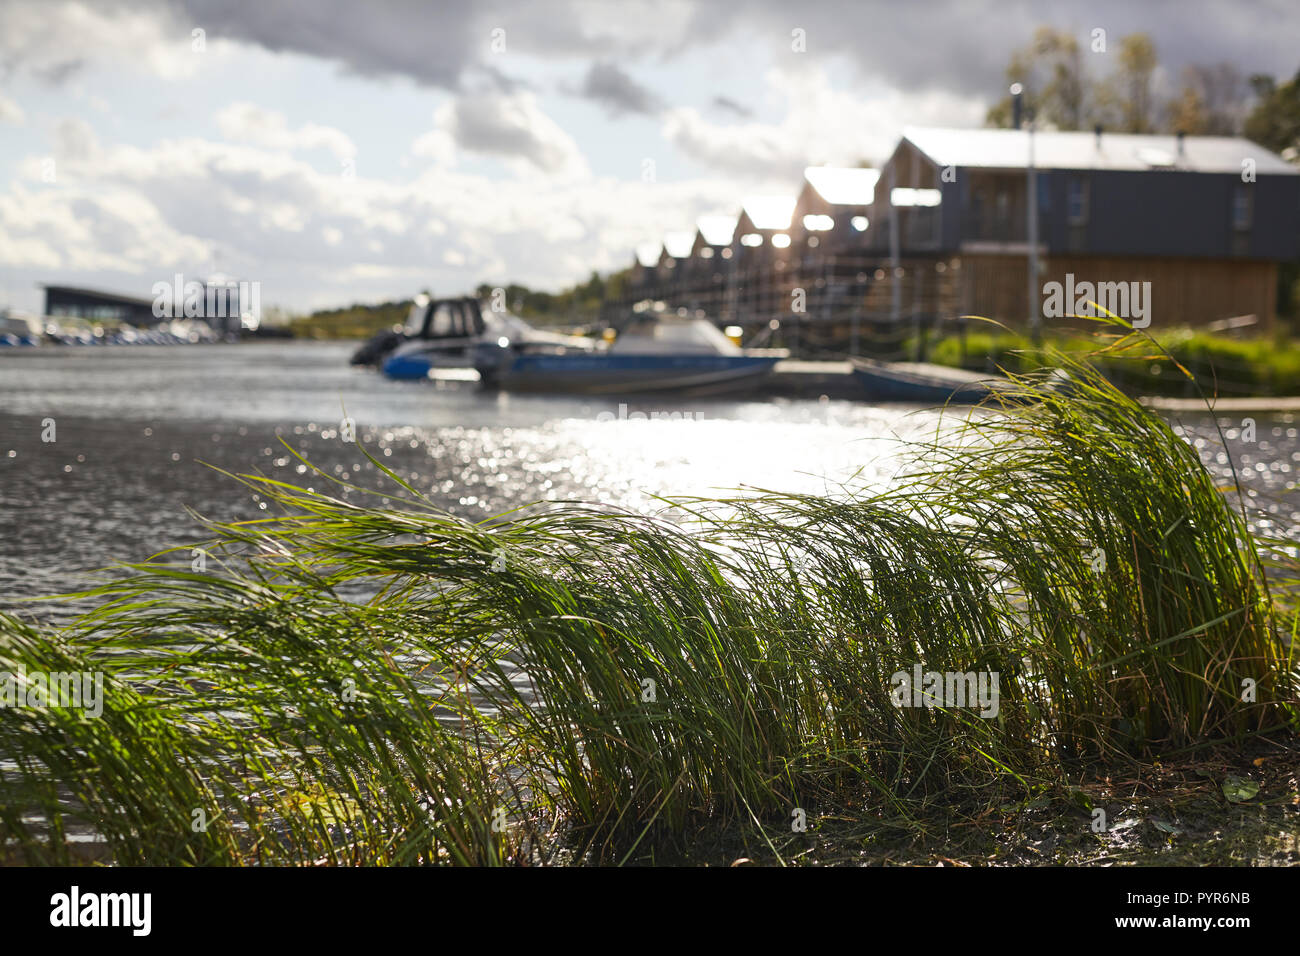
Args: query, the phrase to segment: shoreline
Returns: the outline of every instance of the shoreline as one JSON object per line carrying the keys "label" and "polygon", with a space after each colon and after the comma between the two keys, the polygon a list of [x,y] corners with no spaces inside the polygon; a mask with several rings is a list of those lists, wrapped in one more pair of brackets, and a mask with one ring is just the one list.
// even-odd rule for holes
{"label": "shoreline", "polygon": [[1140,396],[1137,400],[1145,407],[1161,411],[1184,412],[1235,412],[1280,413],[1300,412],[1300,396],[1268,396],[1230,397],[1211,399],[1208,405],[1203,399],[1154,396]]}

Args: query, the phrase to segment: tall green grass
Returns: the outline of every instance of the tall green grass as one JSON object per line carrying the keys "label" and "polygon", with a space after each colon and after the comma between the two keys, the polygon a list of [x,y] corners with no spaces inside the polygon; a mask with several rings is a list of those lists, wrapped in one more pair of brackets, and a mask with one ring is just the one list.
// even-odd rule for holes
{"label": "tall green grass", "polygon": [[[673,502],[685,522],[573,503],[533,507],[474,524],[444,513],[386,469],[386,489],[315,492],[255,475],[237,479],[274,506],[258,521],[210,525],[206,570],[192,570],[189,551],[160,556],[87,593],[99,606],[62,631],[0,617],[0,670],[103,670],[109,697],[98,721],[69,710],[0,710],[0,829],[7,855],[34,863],[72,860],[67,834],[80,828],[100,834],[118,863],[487,864],[587,859],[617,863],[660,841],[683,841],[696,827],[787,828],[797,810],[915,822],[938,810],[974,815],[1053,781],[1078,762],[1148,757],[1207,741],[1296,725],[1294,611],[1274,598],[1292,591],[1295,561],[1271,547],[1269,579],[1246,521],[1183,440],[1089,366],[1059,355],[1056,372],[1016,377],[1011,413],[980,410],[912,449],[892,486],[827,496],[764,494]],[[891,675],[919,664],[928,671],[997,671],[1002,691],[995,720],[967,707],[897,708],[890,699]]]}
{"label": "tall green grass", "polygon": [[[1049,347],[1036,347],[1029,337],[1006,330],[974,330],[962,337],[950,336],[935,342],[928,352],[930,362],[984,372],[1002,369],[1015,373],[1029,372],[1051,362],[1057,354],[1089,355],[1089,362],[1128,393],[1193,397],[1202,394],[1228,396],[1300,395],[1300,348],[1283,336],[1240,339],[1180,328],[1160,332],[1147,343],[1155,348],[1098,349],[1096,337],[1079,333],[1061,333],[1050,337]],[[1176,372],[1166,359],[1176,362],[1187,374]]]}

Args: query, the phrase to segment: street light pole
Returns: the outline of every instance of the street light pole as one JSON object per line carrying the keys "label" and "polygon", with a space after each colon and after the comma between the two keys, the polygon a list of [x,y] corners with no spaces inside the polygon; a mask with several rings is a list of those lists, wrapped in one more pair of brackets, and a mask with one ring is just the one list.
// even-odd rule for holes
{"label": "street light pole", "polygon": [[[1023,111],[1027,136],[1028,155],[1027,166],[1027,195],[1026,200],[1027,222],[1027,303],[1029,328],[1032,340],[1036,346],[1041,344],[1041,321],[1042,315],[1039,300],[1038,213],[1037,181],[1034,151],[1034,116],[1026,107]],[[1017,107],[1024,88],[1018,83],[1012,86],[1010,91],[1015,99]],[[1021,114],[1021,109],[1016,108],[1016,115]]]}
{"label": "street light pole", "polygon": [[890,164],[888,180],[890,215],[889,226],[891,293],[891,331],[895,331],[901,315],[901,288],[899,280],[900,266],[899,208],[895,205],[896,178],[894,165]]}

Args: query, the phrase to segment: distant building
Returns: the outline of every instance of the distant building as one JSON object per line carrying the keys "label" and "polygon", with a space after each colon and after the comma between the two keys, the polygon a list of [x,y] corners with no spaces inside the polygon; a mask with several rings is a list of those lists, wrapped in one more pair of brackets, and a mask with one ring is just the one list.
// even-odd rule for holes
{"label": "distant building", "polygon": [[743,202],[732,240],[733,255],[745,263],[760,262],[788,258],[788,250],[791,244],[790,228],[796,201],[793,196],[752,196]]}
{"label": "distant building", "polygon": [[[1300,258],[1300,171],[1264,148],[1243,138],[1117,134],[1097,132],[1033,132],[1032,145],[1037,187],[1039,289],[1054,282],[1150,283],[1155,328],[1204,323],[1251,313],[1265,329],[1275,320],[1278,262]],[[882,183],[871,209],[868,248],[884,258],[891,250],[891,219],[897,215],[897,245],[903,258],[927,257],[957,268],[959,309],[1022,324],[1029,312],[1027,175],[1031,134],[1023,130],[909,128],[882,170]]]}
{"label": "distant building", "polygon": [[74,317],[90,321],[124,322],[139,327],[154,325],[160,320],[153,315],[153,300],[79,287],[55,285],[44,285],[44,315]]}
{"label": "distant building", "polygon": [[[1027,130],[908,128],[882,168],[808,167],[797,195],[749,197],[735,217],[701,217],[693,234],[671,234],[655,247],[653,260],[641,257],[619,306],[643,297],[664,301],[669,307],[702,310],[722,323],[778,329],[783,341],[822,354],[863,351],[888,356],[923,341],[922,328],[973,313],[1023,328],[1033,307],[1045,328],[1083,325],[1069,313],[1086,311],[1082,290],[1113,293],[1102,304],[1139,327],[1205,326],[1270,328],[1275,318],[1278,263],[1300,259],[1300,170],[1246,139],[1049,131],[1032,133],[1037,219],[1037,275],[1030,284],[1029,203],[1030,134]],[[1147,296],[1138,315],[1135,296],[1140,289]],[[1075,292],[1063,312],[1058,305]]]}
{"label": "distant building", "polygon": [[141,298],[81,287],[45,285],[44,315],[53,317],[66,316],[93,322],[121,322],[137,327],[148,327],[177,318],[199,319],[219,334],[237,335],[243,330],[257,329],[260,318],[260,287],[258,283],[242,282],[220,274],[203,279],[186,281],[184,276],[178,274],[154,284],[154,298]]}
{"label": "distant building", "polygon": [[706,215],[698,218],[695,237],[691,252],[692,257],[699,259],[730,260],[733,255],[731,247],[739,217],[732,215]]}
{"label": "distant building", "polygon": [[662,250],[662,244],[656,241],[640,243],[634,251],[634,258],[629,280],[629,287],[636,289],[640,289],[654,280]]}
{"label": "distant building", "polygon": [[805,169],[803,185],[796,199],[790,226],[792,243],[798,250],[824,254],[829,251],[862,246],[862,235],[869,226],[869,216],[880,174],[879,170],[857,167],[816,166]]}
{"label": "distant building", "polygon": [[663,283],[673,283],[687,280],[694,238],[694,233],[683,230],[667,232],[663,238],[660,256],[657,266],[659,280]]}

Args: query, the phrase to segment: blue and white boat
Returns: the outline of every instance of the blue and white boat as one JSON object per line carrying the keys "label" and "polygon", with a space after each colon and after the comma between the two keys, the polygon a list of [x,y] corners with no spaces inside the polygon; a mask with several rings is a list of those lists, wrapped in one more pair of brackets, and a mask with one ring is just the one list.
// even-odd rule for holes
{"label": "blue and white boat", "polygon": [[40,344],[39,323],[32,317],[10,310],[2,310],[0,314],[0,347],[32,347]]}
{"label": "blue and white boat", "polygon": [[471,298],[432,300],[425,295],[416,296],[404,328],[399,331],[387,331],[376,336],[354,355],[352,364],[377,364],[388,377],[399,379],[426,379],[432,370],[442,368],[469,368],[472,364],[474,349],[486,328],[478,301]]}
{"label": "blue and white boat", "polygon": [[420,294],[415,299],[404,327],[381,331],[358,349],[352,358],[352,364],[378,366],[390,379],[421,380],[429,377],[440,369],[474,369],[477,351],[482,344],[506,341],[575,349],[595,346],[589,340],[538,331],[508,312],[484,310],[476,298],[433,299]]}
{"label": "blue and white boat", "polygon": [[742,350],[707,320],[659,313],[641,313],[619,331],[611,343],[601,342],[578,348],[562,344],[503,339],[481,345],[475,365],[484,384],[514,391],[540,391],[597,394],[629,394],[671,391],[710,394],[748,389],[763,379],[788,352],[782,349]]}

